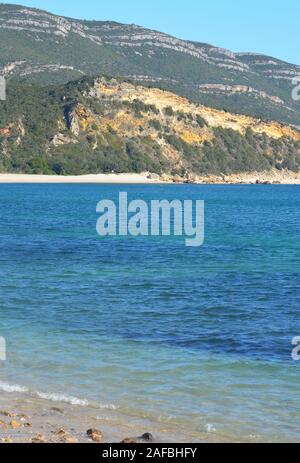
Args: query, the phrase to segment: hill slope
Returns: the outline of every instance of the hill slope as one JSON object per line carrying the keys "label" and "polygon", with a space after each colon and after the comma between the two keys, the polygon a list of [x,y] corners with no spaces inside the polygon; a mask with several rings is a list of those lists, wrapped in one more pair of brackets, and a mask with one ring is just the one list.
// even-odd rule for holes
{"label": "hill slope", "polygon": [[300,103],[291,100],[292,78],[300,74],[300,67],[261,55],[233,53],[210,45],[180,40],[162,33],[133,25],[125,25],[112,22],[83,21],[60,17],[44,11],[13,5],[0,4],[0,73],[40,84],[58,84],[77,79],[84,75],[97,75],[101,74],[129,78],[137,82],[170,90],[202,104],[243,114],[247,114],[272,120],[282,121],[300,126]]}
{"label": "hill slope", "polygon": [[138,172],[149,171],[174,175],[199,174],[229,174],[234,172],[259,171],[274,169],[300,171],[300,131],[278,122],[268,122],[248,116],[236,115],[197,104],[175,94],[155,88],[144,87],[127,81],[100,77],[95,79],[87,78],[61,86],[47,88],[30,85],[26,86],[9,83],[6,102],[0,102],[0,171],[51,174],[80,174],[106,172]]}

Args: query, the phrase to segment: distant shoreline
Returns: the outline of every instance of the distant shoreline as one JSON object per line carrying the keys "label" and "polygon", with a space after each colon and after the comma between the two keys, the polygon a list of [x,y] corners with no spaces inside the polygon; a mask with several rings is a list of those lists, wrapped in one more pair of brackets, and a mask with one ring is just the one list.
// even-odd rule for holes
{"label": "distant shoreline", "polygon": [[180,184],[184,183],[197,184],[218,184],[222,185],[231,184],[243,184],[247,185],[260,184],[273,184],[300,185],[300,173],[295,173],[288,171],[279,171],[275,170],[264,172],[259,172],[239,173],[227,175],[215,175],[197,176],[191,175],[186,178],[181,177],[177,175],[173,176],[166,174],[160,176],[156,174],[143,173],[139,174],[134,173],[110,174],[93,174],[74,176],[43,175],[21,174],[0,174],[0,184],[101,184]]}
{"label": "distant shoreline", "polygon": [[154,179],[149,177],[145,174],[96,174],[75,176],[41,175],[19,174],[0,174],[0,183],[43,183],[48,184],[54,183],[61,184],[59,183],[80,184],[131,184],[147,184],[160,183],[159,177]]}

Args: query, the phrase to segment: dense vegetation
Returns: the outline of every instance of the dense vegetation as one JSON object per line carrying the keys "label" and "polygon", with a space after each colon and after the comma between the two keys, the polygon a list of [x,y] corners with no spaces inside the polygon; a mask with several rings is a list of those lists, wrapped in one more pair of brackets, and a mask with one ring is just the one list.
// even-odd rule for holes
{"label": "dense vegetation", "polygon": [[290,139],[280,139],[278,140],[268,137],[264,134],[255,134],[251,129],[247,129],[245,136],[236,131],[219,127],[214,129],[214,133],[215,137],[213,143],[205,142],[202,146],[190,145],[175,137],[168,137],[168,141],[179,150],[182,151],[184,158],[187,162],[191,171],[200,174],[219,174],[221,173],[226,175],[237,172],[245,172],[269,170],[273,168],[280,170],[287,169],[296,172],[300,171],[300,142],[296,143]]}
{"label": "dense vegetation", "polygon": [[[174,121],[184,121],[187,127],[191,125],[204,129],[209,128],[202,116],[173,111],[173,107],[167,107],[161,112],[154,105],[148,105],[137,99],[131,102],[104,101],[86,96],[86,91],[92,83],[92,79],[85,78],[79,81],[56,87],[42,87],[11,82],[8,86],[7,101],[0,103],[0,172],[19,172],[39,174],[79,174],[105,172],[137,172],[148,171],[162,173],[183,174],[186,170],[199,174],[203,173],[226,174],[238,172],[269,169],[274,167],[278,169],[300,170],[300,144],[291,139],[274,139],[262,134],[256,134],[249,128],[244,136],[237,131],[221,128],[213,128],[213,140],[196,144],[186,142],[173,131]],[[97,124],[105,116],[114,120],[114,115],[120,108],[125,110],[140,126],[137,134],[121,133],[109,126],[100,131]],[[88,109],[95,119],[85,131],[81,131],[75,136],[71,129],[69,118],[73,108],[79,104]],[[166,153],[168,147],[174,151],[180,153],[181,163],[173,161]],[[58,133],[63,137],[63,143],[53,143]]]}

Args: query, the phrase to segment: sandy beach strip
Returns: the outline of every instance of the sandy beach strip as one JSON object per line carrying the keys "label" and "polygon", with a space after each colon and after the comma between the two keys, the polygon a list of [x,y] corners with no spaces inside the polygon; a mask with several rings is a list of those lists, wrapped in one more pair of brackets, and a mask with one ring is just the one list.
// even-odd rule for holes
{"label": "sandy beach strip", "polygon": [[19,174],[0,174],[0,183],[51,183],[87,184],[149,184],[160,183],[159,177],[152,178],[148,174],[97,174],[74,176],[39,175]]}
{"label": "sandy beach strip", "polygon": [[296,185],[300,185],[300,173],[295,173],[288,171],[279,171],[274,169],[263,172],[246,172],[227,175],[191,175],[189,179],[181,177],[177,175],[173,176],[166,174],[160,176],[156,174],[152,174],[148,172],[139,174],[133,173],[124,173],[118,174],[114,173],[108,174],[94,174],[74,176],[40,175],[5,173],[0,174],[0,184],[138,184],[178,184],[182,183],[203,184],[219,184],[223,185],[238,184],[275,184]]}
{"label": "sandy beach strip", "polygon": [[24,395],[5,394],[5,401],[1,396],[0,419],[0,443],[93,443],[133,443],[154,441],[154,436],[144,428],[142,423],[131,423],[123,424],[116,413],[116,417],[110,410],[94,408],[88,405],[84,406],[34,398]]}

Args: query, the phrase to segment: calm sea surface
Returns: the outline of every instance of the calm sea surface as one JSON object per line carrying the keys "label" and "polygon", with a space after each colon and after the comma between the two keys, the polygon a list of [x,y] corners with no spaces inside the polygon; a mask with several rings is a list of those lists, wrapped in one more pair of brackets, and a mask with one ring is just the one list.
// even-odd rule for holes
{"label": "calm sea surface", "polygon": [[[214,434],[217,439],[295,441],[300,439],[300,363],[291,359],[291,338],[300,335],[300,186],[216,186],[20,185],[0,185],[0,335],[7,339],[8,360],[0,363],[0,390],[25,391],[45,397],[115,409],[124,416],[143,417],[154,424],[178,426],[192,439],[203,433]],[[96,232],[96,203],[102,199],[117,199],[120,191],[128,191],[129,199],[204,199],[206,208],[205,245],[199,248],[186,248],[181,237],[131,238],[99,237]]]}

